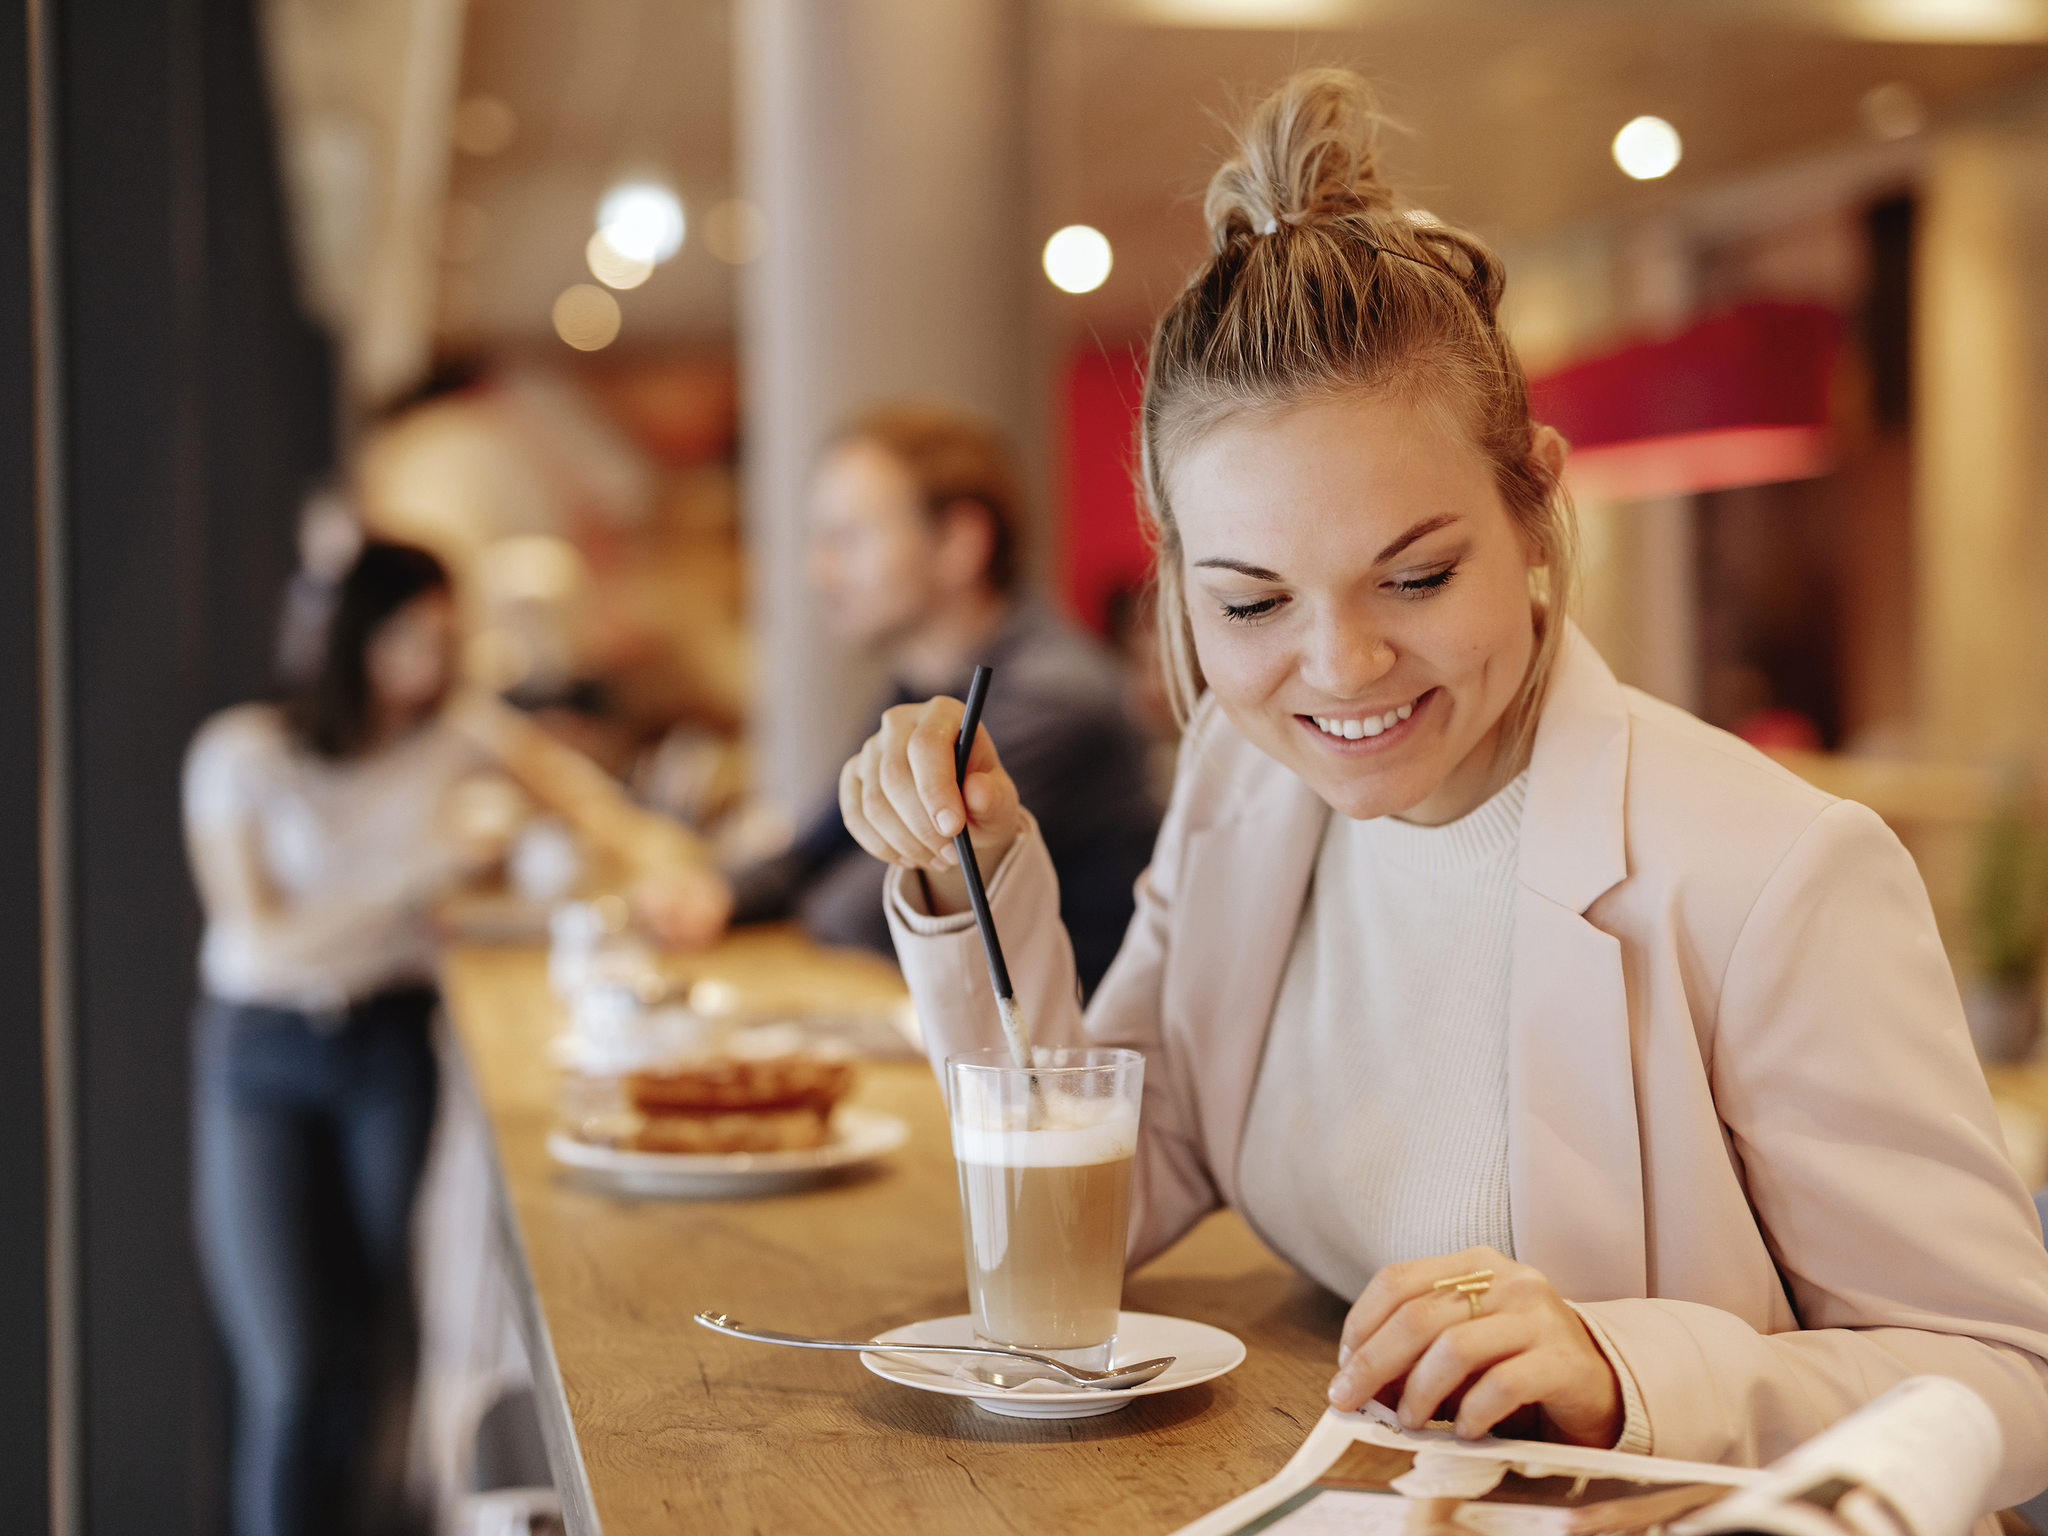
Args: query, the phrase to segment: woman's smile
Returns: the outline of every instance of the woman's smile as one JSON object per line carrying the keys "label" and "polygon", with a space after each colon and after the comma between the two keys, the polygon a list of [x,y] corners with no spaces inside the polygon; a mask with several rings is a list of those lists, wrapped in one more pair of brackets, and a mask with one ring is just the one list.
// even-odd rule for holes
{"label": "woman's smile", "polygon": [[1391,752],[1427,725],[1429,707],[1441,691],[1433,688],[1387,707],[1370,706],[1296,715],[1295,720],[1309,729],[1325,749],[1356,755]]}

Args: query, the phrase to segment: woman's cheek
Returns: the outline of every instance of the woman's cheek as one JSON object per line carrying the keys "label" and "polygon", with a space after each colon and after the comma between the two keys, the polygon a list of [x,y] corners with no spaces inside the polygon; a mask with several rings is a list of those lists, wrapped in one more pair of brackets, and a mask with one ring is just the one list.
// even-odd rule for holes
{"label": "woman's cheek", "polygon": [[1462,593],[1449,594],[1463,600],[1439,604],[1416,639],[1419,648],[1437,659],[1439,676],[1492,692],[1500,677],[1512,675],[1517,687],[1533,645],[1533,624],[1527,598],[1525,577],[1512,581],[1474,582]]}
{"label": "woman's cheek", "polygon": [[1213,619],[1194,624],[1195,652],[1204,680],[1221,702],[1235,710],[1258,708],[1284,680],[1289,670],[1285,649],[1270,637],[1257,631],[1240,631]]}

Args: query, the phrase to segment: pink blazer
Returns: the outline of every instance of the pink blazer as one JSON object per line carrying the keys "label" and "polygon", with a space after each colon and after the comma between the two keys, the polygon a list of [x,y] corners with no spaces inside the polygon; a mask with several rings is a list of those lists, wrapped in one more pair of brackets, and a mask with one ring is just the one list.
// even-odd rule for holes
{"label": "pink blazer", "polygon": [[[1910,857],[1873,812],[1815,789],[1731,736],[1618,682],[1574,631],[1538,727],[1522,827],[1509,1008],[1509,1175],[1515,1252],[1597,1320],[1636,1379],[1658,1455],[1751,1465],[1767,1462],[1912,1373],[1947,1374],[1984,1395],[2006,1430],[1999,1504],[2021,1501],[2048,1483],[2048,1262],[2033,1206],[2008,1161],[1922,882]],[[1122,949],[1083,1018],[1045,846],[1031,828],[1005,858],[989,890],[1020,997],[1040,1043],[1131,1045],[1148,1056],[1132,1237],[1133,1263],[1164,1249],[1216,1205],[1236,1200],[1239,1145],[1271,1015],[1329,810],[1300,779],[1246,742],[1209,701],[1189,728],[1171,804]],[[890,921],[932,1058],[1001,1042],[983,961],[969,920],[922,917],[900,875],[890,883]]]}

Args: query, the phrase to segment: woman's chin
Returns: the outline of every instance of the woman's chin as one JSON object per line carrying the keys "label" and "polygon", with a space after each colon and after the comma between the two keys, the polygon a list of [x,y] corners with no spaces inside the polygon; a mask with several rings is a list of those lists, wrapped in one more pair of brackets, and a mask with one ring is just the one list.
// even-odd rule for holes
{"label": "woman's chin", "polygon": [[1414,785],[1379,782],[1360,783],[1349,782],[1328,787],[1316,786],[1319,796],[1337,813],[1353,820],[1368,820],[1388,816],[1399,816],[1425,801],[1434,788],[1434,783],[1424,782]]}
{"label": "woman's chin", "polygon": [[1428,799],[1442,781],[1443,775],[1422,762],[1388,762],[1345,765],[1334,770],[1328,763],[1295,764],[1298,773],[1333,811],[1350,819],[1365,820],[1404,813]]}
{"label": "woman's chin", "polygon": [[1425,801],[1444,779],[1427,737],[1381,743],[1362,741],[1329,742],[1306,734],[1296,719],[1290,732],[1295,750],[1284,759],[1324,802],[1339,814],[1358,821],[1400,814]]}

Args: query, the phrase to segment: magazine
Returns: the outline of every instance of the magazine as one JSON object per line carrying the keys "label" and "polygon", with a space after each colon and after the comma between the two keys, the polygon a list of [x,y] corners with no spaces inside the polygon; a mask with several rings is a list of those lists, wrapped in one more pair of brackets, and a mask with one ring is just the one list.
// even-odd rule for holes
{"label": "magazine", "polygon": [[1731,1536],[1740,1531],[1782,1536],[1962,1536],[1984,1510],[2004,1450],[1997,1422],[1980,1397],[1948,1378],[1915,1376],[1762,1471],[1536,1442],[1493,1438],[1464,1442],[1446,1428],[1409,1432],[1377,1402],[1358,1412],[1327,1411],[1279,1475],[1184,1528],[1176,1536],[1622,1536],[1661,1530],[1672,1536]]}

